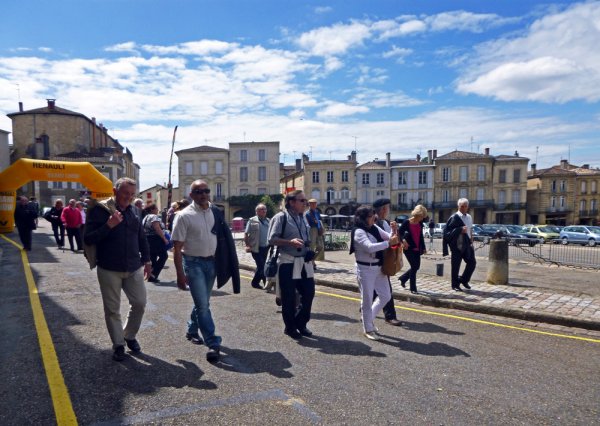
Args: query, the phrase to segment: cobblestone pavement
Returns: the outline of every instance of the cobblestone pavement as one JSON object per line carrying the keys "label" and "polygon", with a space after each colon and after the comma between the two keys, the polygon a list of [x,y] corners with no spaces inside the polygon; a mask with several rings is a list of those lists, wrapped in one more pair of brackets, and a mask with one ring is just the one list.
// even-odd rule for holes
{"label": "cobblestone pavement", "polygon": [[[544,290],[540,291],[532,286],[504,286],[488,284],[482,281],[471,281],[472,289],[457,293],[451,289],[449,279],[419,272],[418,279],[419,294],[412,294],[400,286],[399,280],[393,276],[391,280],[395,300],[408,301],[424,305],[466,310],[474,312],[510,317],[530,321],[594,330],[600,330],[600,298],[572,295]],[[317,284],[332,287],[358,291],[358,287],[354,271],[355,267],[350,256],[340,259],[339,255],[335,261],[319,262],[316,277]],[[250,254],[246,253],[240,248],[238,252],[241,268],[252,270],[256,267]]]}

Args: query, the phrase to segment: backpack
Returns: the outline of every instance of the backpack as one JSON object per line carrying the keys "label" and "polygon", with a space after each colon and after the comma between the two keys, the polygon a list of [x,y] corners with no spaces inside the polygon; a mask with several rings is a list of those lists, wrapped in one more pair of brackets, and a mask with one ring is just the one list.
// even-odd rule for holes
{"label": "backpack", "polygon": [[[106,200],[98,201],[92,199],[88,204],[88,213],[93,208],[104,208],[111,215],[116,211],[116,207],[114,199],[110,198]],[[92,244],[93,245],[87,244],[83,241],[84,256],[88,262],[90,269],[94,269],[97,265],[96,245]],[[87,220],[85,225],[84,223],[84,236],[86,232]]]}

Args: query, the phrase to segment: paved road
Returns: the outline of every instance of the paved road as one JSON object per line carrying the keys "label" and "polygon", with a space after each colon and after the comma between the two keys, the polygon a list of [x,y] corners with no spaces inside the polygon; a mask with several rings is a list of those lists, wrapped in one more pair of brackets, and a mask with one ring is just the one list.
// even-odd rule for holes
{"label": "paved road", "polygon": [[[297,342],[283,335],[281,317],[271,295],[251,288],[245,278],[241,295],[232,295],[230,285],[214,293],[212,308],[224,344],[222,362],[212,366],[204,358],[206,348],[189,344],[183,336],[191,302],[189,293],[179,291],[169,279],[175,275],[171,261],[163,284],[148,284],[149,302],[139,339],[144,353],[120,363],[112,362],[109,339],[104,325],[100,297],[94,272],[88,270],[82,255],[39,246],[44,237],[37,235],[29,260],[55,351],[75,415],[80,424],[284,424],[367,424],[371,423],[410,424],[591,424],[599,421],[600,334],[596,339],[578,340],[567,332],[558,336],[542,326],[528,328],[508,320],[398,303],[399,312],[406,325],[398,329],[377,321],[385,341],[372,343],[360,335],[357,295],[319,287],[310,326],[316,335]],[[2,239],[0,243],[0,424],[53,424],[54,415],[20,254],[11,244]]]}

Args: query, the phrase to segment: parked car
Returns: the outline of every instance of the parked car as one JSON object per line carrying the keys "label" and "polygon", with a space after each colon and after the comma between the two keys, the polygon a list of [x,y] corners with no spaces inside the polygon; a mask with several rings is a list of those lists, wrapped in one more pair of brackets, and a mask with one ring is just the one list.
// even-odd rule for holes
{"label": "parked car", "polygon": [[543,239],[544,243],[548,242],[552,242],[559,239],[560,235],[560,231],[556,232],[553,227],[549,226],[539,225],[524,225],[522,229],[526,232],[537,235],[539,238]]}
{"label": "parked car", "polygon": [[584,245],[594,246],[600,242],[600,227],[596,226],[578,225],[566,226],[560,233],[560,239],[563,244],[576,243]]}
{"label": "parked car", "polygon": [[499,233],[501,233],[503,238],[507,239],[511,245],[525,245],[534,246],[543,240],[536,235],[523,231],[521,227],[517,225],[491,224],[483,224],[480,233],[481,238],[488,237],[494,237]]}
{"label": "parked car", "polygon": [[485,234],[481,225],[475,224],[472,226],[473,241],[483,241],[485,242],[489,241],[490,237],[489,235],[485,235]]}

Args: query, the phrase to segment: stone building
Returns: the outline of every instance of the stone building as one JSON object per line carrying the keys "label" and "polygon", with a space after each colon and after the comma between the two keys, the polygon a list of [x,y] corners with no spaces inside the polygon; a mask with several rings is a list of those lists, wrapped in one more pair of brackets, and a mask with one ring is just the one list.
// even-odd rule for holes
{"label": "stone building", "polygon": [[[101,124],[97,124],[95,118],[89,118],[82,114],[58,107],[54,99],[48,99],[45,107],[24,111],[22,103],[19,103],[19,111],[6,115],[12,120],[13,136],[13,148],[10,159],[12,163],[21,158],[28,158],[58,161],[88,161],[113,182],[122,177],[129,177],[139,180],[139,166],[134,162],[132,153],[108,134],[108,129]],[[52,206],[56,199],[67,200],[71,198],[79,198],[85,195],[86,189],[78,182],[36,182],[29,182],[17,192],[20,194],[37,197],[41,206]]]}
{"label": "stone building", "polygon": [[461,151],[456,150],[438,157],[433,155],[434,163],[436,167],[434,183],[434,202],[433,207],[437,216],[433,218],[437,222],[445,222],[457,209],[457,201],[460,197],[469,199],[470,205],[470,212],[475,223],[489,223],[524,224],[526,217],[527,183],[525,179],[527,170],[528,158],[520,157],[517,152],[512,156],[505,155],[495,156],[491,155],[487,147],[484,154]]}
{"label": "stone building", "polygon": [[10,163],[10,153],[8,136],[10,132],[0,129],[0,172],[9,167]]}
{"label": "stone building", "polygon": [[413,209],[417,204],[421,204],[427,208],[430,215],[432,215],[432,206],[434,193],[433,189],[435,168],[431,160],[431,154],[424,162],[418,154],[416,159],[406,160],[391,161],[391,188],[392,214],[403,217],[408,217]]}
{"label": "stone building", "polygon": [[590,168],[587,164],[580,167],[570,164],[565,160],[561,160],[560,164],[544,169],[537,169],[536,164],[532,164],[527,183],[527,214],[529,223],[564,225],[578,224],[597,225],[600,221],[598,207],[600,199],[598,188],[600,184],[600,170]]}
{"label": "stone building", "polygon": [[391,167],[399,164],[401,160],[391,160],[391,153],[386,153],[386,159],[382,160],[376,159],[372,161],[361,164],[356,169],[357,204],[372,204],[377,198],[390,198],[391,188],[391,177],[390,173]]}

